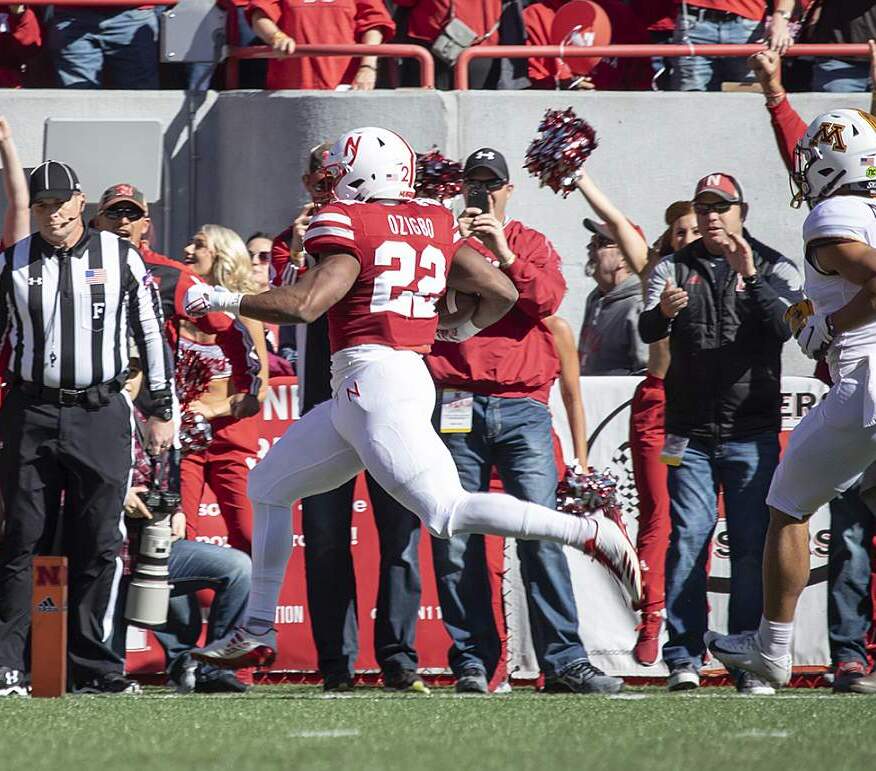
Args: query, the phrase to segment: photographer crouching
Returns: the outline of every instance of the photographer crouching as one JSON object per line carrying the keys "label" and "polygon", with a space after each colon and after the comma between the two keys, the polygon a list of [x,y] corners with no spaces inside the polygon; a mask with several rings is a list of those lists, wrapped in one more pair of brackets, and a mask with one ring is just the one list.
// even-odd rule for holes
{"label": "photographer crouching", "polygon": [[[179,450],[173,448],[158,459],[150,459],[138,449],[131,488],[125,498],[124,511],[129,536],[128,549],[130,570],[126,570],[119,592],[113,647],[117,654],[124,658],[127,622],[151,628],[166,653],[169,684],[181,693],[245,692],[248,688],[234,673],[194,662],[187,652],[197,644],[201,632],[202,618],[196,592],[206,588],[215,592],[208,619],[207,642],[226,635],[237,622],[246,605],[251,583],[251,564],[249,556],[238,550],[186,539],[186,518],[180,505],[179,486]],[[143,378],[136,352],[131,353],[131,370],[126,387],[132,399],[136,401]]]}

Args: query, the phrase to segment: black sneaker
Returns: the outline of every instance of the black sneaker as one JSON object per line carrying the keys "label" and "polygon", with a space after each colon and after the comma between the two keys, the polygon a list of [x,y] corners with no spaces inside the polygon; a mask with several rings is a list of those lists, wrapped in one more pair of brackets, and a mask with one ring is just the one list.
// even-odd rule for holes
{"label": "black sneaker", "polygon": [[624,686],[624,681],[620,678],[609,676],[588,661],[581,661],[570,664],[559,675],[545,678],[543,693],[565,693],[569,692],[583,694],[597,693],[614,694],[620,692]]}
{"label": "black sneaker", "polygon": [[467,666],[462,671],[460,675],[457,679],[455,689],[457,693],[472,694],[479,694],[483,695],[488,694],[488,683],[485,672],[481,669],[475,666]]}
{"label": "black sneaker", "polygon": [[353,676],[345,672],[343,673],[324,675],[324,681],[323,688],[325,692],[345,692],[353,690],[354,685]]}
{"label": "black sneaker", "polygon": [[213,669],[206,672],[198,672],[194,689],[196,693],[244,693],[248,690],[248,686],[237,678],[233,670]]}
{"label": "black sneaker", "polygon": [[19,670],[4,666],[0,667],[0,696],[26,696],[30,695],[30,686],[27,681],[25,673]]}
{"label": "black sneaker", "polygon": [[855,660],[853,661],[844,661],[838,662],[834,672],[833,689],[833,693],[846,693],[855,692],[854,688],[867,674],[866,668],[863,662]]}
{"label": "black sneaker", "polygon": [[383,687],[385,691],[398,692],[409,692],[429,695],[430,691],[422,679],[415,670],[405,669],[392,672],[384,672],[383,678],[384,682]]}
{"label": "black sneaker", "polygon": [[88,694],[101,695],[128,694],[142,694],[142,687],[135,681],[126,677],[120,673],[110,672],[86,682],[74,688],[72,693],[82,695]]}
{"label": "black sneaker", "polygon": [[175,688],[177,693],[184,694],[188,694],[194,692],[196,687],[197,681],[198,670],[200,666],[189,654],[183,654],[176,659],[168,670],[168,684]]}

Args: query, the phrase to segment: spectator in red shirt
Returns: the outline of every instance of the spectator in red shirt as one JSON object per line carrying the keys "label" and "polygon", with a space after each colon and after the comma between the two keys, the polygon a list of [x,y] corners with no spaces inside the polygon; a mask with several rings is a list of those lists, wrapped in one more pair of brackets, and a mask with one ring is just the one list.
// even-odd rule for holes
{"label": "spectator in red shirt", "polygon": [[[382,0],[251,0],[247,13],[254,32],[277,52],[292,55],[297,44],[379,44],[395,35],[395,26]],[[341,85],[348,85],[354,90],[373,90],[376,81],[377,57],[365,56],[360,58],[344,57],[313,57],[273,59],[269,62],[266,87],[271,90],[284,89],[307,89],[332,90]]]}
{"label": "spectator in red shirt", "polygon": [[[557,81],[579,88],[595,88],[601,90],[645,90],[651,87],[651,71],[647,59],[629,59],[603,58],[584,79],[574,78],[567,66],[555,58],[534,58],[529,60],[529,78],[534,88],[554,88]],[[612,33],[611,44],[641,44],[649,42],[647,30],[635,12],[620,0],[596,0],[609,17]],[[542,0],[524,9],[524,17],[528,46],[551,45],[555,43],[550,34],[555,12],[569,0]]]}
{"label": "spectator in red shirt", "polygon": [[38,53],[42,44],[41,32],[36,15],[22,3],[13,5],[0,5],[0,88],[20,88],[23,84],[22,79],[23,71],[28,61]]}
{"label": "spectator in red shirt", "polygon": [[[493,148],[482,148],[470,155],[464,167],[466,201],[486,196],[489,212],[469,205],[459,218],[460,232],[475,249],[505,272],[520,293],[516,306],[498,322],[462,343],[436,343],[426,361],[441,392],[435,414],[436,427],[455,460],[464,489],[474,492],[488,490],[491,469],[496,467],[506,491],[517,498],[555,508],[558,473],[554,458],[548,395],[560,369],[553,338],[543,319],[555,314],[566,291],[558,254],[545,236],[516,220],[506,219],[505,208],[513,189],[504,157]],[[537,659],[545,677],[545,692],[618,692],[623,681],[607,676],[591,664],[578,632],[578,616],[566,557],[560,547],[546,541],[517,541]],[[487,684],[498,662],[501,647],[492,612],[483,535],[457,535],[447,540],[432,539],[434,563],[445,628],[453,641],[449,656],[459,692],[487,693]]]}
{"label": "spectator in red shirt", "polygon": [[[395,13],[399,24],[400,42],[409,42],[431,47],[449,22],[454,19],[468,27],[476,36],[472,45],[500,45],[499,24],[503,8],[502,0],[395,0],[395,5],[400,9]],[[497,60],[477,59],[470,64],[470,88],[475,89],[494,88],[497,75]],[[436,56],[436,86],[441,89],[453,88],[453,66]],[[418,85],[418,71],[416,62],[408,60],[401,64],[402,85],[409,86]]]}

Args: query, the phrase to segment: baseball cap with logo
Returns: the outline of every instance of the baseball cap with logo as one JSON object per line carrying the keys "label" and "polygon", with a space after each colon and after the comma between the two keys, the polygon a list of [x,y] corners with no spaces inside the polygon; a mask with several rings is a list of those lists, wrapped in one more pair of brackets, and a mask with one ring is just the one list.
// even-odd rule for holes
{"label": "baseball cap with logo", "polygon": [[148,214],[148,208],[143,193],[136,187],[128,183],[120,183],[112,186],[105,190],[101,197],[98,208],[98,212],[102,212],[114,205],[121,202],[128,202],[133,204],[142,210],[144,214]]}
{"label": "baseball cap with logo", "polygon": [[694,200],[704,193],[712,193],[731,203],[743,203],[744,199],[742,188],[738,181],[732,176],[728,174],[720,172],[717,172],[707,175],[698,181],[695,191]]}
{"label": "baseball cap with logo", "polygon": [[509,173],[506,161],[503,155],[496,150],[488,147],[484,147],[477,150],[468,157],[465,163],[463,174],[464,177],[468,177],[475,169],[483,168],[492,172],[499,178],[507,182],[509,179]]}
{"label": "baseball cap with logo", "polygon": [[[606,223],[598,222],[589,218],[584,218],[583,223],[584,227],[591,232],[597,234],[610,241],[615,242],[614,236]],[[644,232],[641,227],[630,220],[629,222],[641,237],[645,240]]]}
{"label": "baseball cap with logo", "polygon": [[29,192],[31,205],[40,200],[49,199],[68,200],[76,193],[81,191],[81,186],[75,171],[68,165],[62,162],[52,160],[48,160],[33,169],[29,179]]}

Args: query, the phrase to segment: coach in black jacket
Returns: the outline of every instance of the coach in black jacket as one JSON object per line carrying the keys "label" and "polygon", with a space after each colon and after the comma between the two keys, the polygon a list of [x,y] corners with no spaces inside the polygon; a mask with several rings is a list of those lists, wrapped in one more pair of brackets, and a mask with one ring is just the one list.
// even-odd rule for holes
{"label": "coach in black jacket", "polygon": [[[649,282],[645,310],[639,319],[639,332],[647,344],[669,336],[672,359],[666,378],[666,446],[663,454],[668,463],[672,527],[666,565],[666,602],[669,639],[662,652],[670,671],[669,690],[697,688],[704,649],[702,637],[707,628],[706,562],[717,515],[717,488],[723,489],[731,565],[729,627],[734,633],[757,628],[761,612],[761,558],[769,514],[764,500],[779,456],[781,349],[791,333],[782,317],[789,303],[797,300],[801,280],[796,267],[779,253],[750,237],[743,227],[747,209],[739,183],[727,174],[711,174],[699,181],[693,200],[701,238],[656,265]],[[764,692],[770,689],[747,674],[736,683],[741,692]]]}

